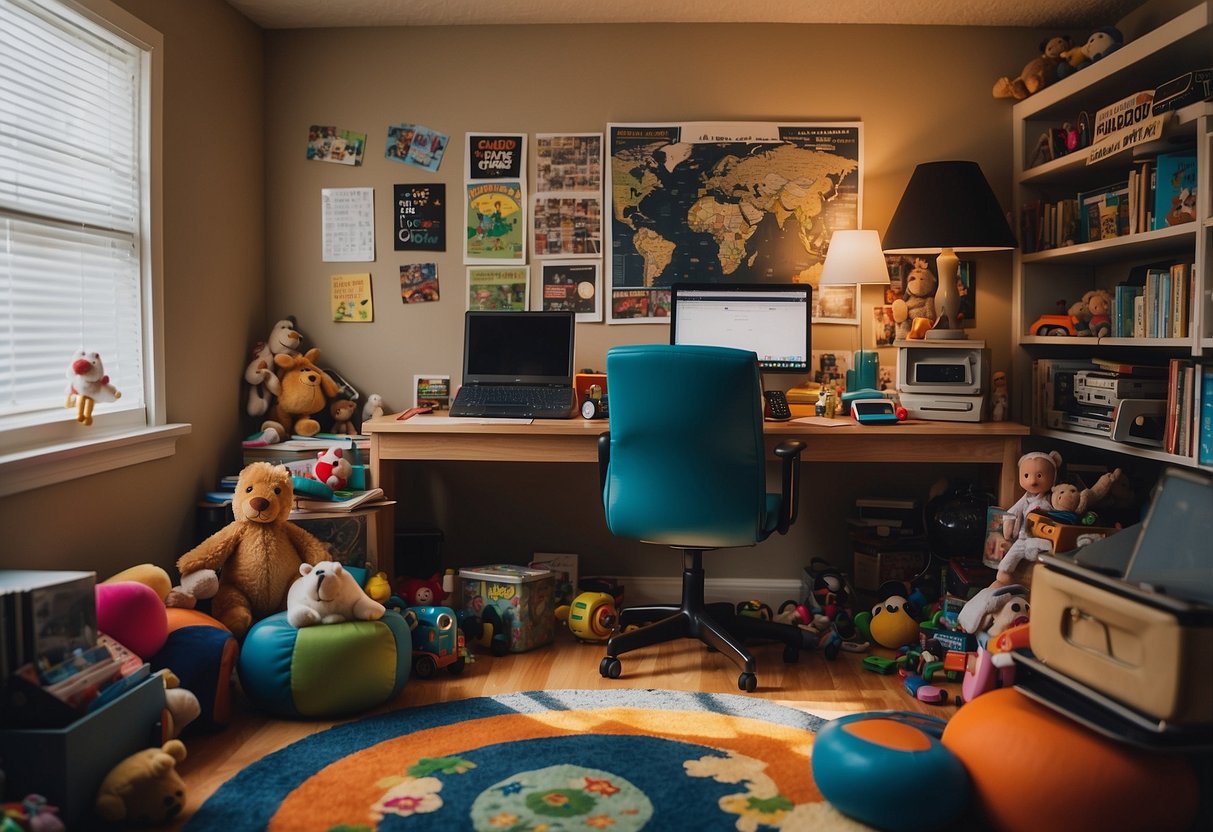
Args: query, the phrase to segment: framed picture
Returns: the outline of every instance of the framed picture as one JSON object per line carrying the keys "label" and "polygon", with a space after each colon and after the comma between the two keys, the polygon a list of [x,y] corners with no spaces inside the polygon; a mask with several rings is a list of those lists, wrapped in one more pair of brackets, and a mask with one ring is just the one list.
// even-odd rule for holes
{"label": "framed picture", "polygon": [[894,345],[895,335],[895,324],[892,306],[886,305],[879,305],[872,308],[874,344],[875,347],[890,347]]}
{"label": "framed picture", "polygon": [[578,322],[597,322],[602,320],[601,289],[601,275],[598,261],[544,261],[541,265],[540,311],[574,311]]}
{"label": "framed picture", "polygon": [[1013,539],[1009,540],[1005,537],[1003,532],[1004,520],[1013,519],[1014,515],[1004,509],[990,506],[987,510],[987,516],[985,540],[983,548],[983,560],[986,565],[995,568],[1011,546]]}
{"label": "framed picture", "polygon": [[842,324],[859,325],[859,285],[828,285],[816,288],[813,294],[813,303],[812,322],[826,324]]}

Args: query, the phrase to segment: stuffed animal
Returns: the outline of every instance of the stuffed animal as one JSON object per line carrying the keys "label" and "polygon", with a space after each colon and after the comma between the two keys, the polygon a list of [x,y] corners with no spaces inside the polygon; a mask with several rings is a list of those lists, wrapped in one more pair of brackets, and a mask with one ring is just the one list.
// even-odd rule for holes
{"label": "stuffed animal", "polygon": [[1068,47],[1060,54],[1061,60],[1056,69],[1057,78],[1064,78],[1121,47],[1124,43],[1123,34],[1114,26],[1106,26],[1095,30],[1081,47]]}
{"label": "stuffed animal", "polygon": [[937,277],[928,267],[927,262],[921,258],[917,258],[913,267],[907,275],[904,290],[905,297],[894,300],[892,306],[897,340],[903,340],[912,336],[912,330],[917,329],[915,322],[919,318],[925,319],[928,325],[933,325],[936,319],[934,300],[937,284]]}
{"label": "stuffed animal", "polygon": [[1006,371],[995,371],[992,376],[991,407],[991,420],[997,422],[1006,420],[1009,413],[1009,394],[1007,376]]}
{"label": "stuffed animal", "polygon": [[93,423],[93,413],[95,402],[116,401],[122,395],[110,381],[106,374],[99,354],[94,352],[77,351],[67,371],[69,382],[65,407],[77,407],[77,421],[87,426]]}
{"label": "stuffed animal", "polygon": [[397,586],[400,596],[404,599],[407,606],[432,606],[441,605],[447,597],[441,577],[437,573],[427,579],[412,577],[404,577],[398,578]]}
{"label": "stuffed animal", "polygon": [[1116,484],[1123,476],[1121,469],[1117,468],[1100,477],[1093,486],[1081,489],[1074,483],[1059,483],[1052,486],[1050,493],[1051,517],[1069,523],[1079,523],[1086,512],[1100,503],[1111,493]]}
{"label": "stuffed animal", "polygon": [[363,422],[384,415],[386,406],[381,395],[376,393],[370,393],[362,410],[362,418]]}
{"label": "stuffed animal", "polygon": [[273,428],[280,436],[288,437],[294,434],[312,437],[320,431],[320,424],[311,416],[325,409],[328,399],[336,397],[340,389],[331,377],[317,366],[320,350],[313,347],[302,356],[276,355],[273,360],[279,369],[278,378],[281,389],[276,402],[269,412],[269,418],[261,424],[262,430]]}
{"label": "stuffed animal", "polygon": [[267,414],[274,397],[280,395],[281,390],[275,367],[275,355],[296,355],[303,336],[297,331],[293,317],[277,321],[266,340],[257,343],[253,348],[251,359],[244,373],[244,381],[250,385],[246,409],[249,416],[259,417]]}
{"label": "stuffed animal", "polygon": [[1111,320],[1110,313],[1112,302],[1112,295],[1105,289],[1093,289],[1084,294],[1082,300],[1086,307],[1089,317],[1087,321],[1089,334],[1096,337],[1108,337],[1111,333]]}
{"label": "stuffed animal", "polygon": [[1000,562],[995,580],[998,584],[1009,585],[1015,582],[1012,575],[1021,562],[1035,560],[1038,554],[1051,548],[1050,541],[1030,537],[1026,516],[1031,511],[1048,511],[1051,507],[1051,490],[1056,481],[1063,460],[1055,450],[1048,453],[1033,451],[1023,455],[1018,462],[1019,482],[1025,493],[1008,511],[1004,519],[1002,532],[1005,540],[1013,542]]}
{"label": "stuffed animal", "polygon": [[330,558],[328,551],[320,541],[304,529],[288,521],[294,496],[291,474],[285,466],[276,466],[266,462],[254,462],[241,471],[233,498],[234,521],[179,558],[177,564],[183,582],[165,599],[168,606],[192,606],[193,599],[213,594],[211,613],[239,639],[243,639],[252,623],[285,608],[288,589],[296,577],[301,563],[317,564]]}
{"label": "stuffed animal", "polygon": [[290,587],[287,598],[287,620],[293,627],[300,628],[313,625],[360,620],[377,620],[385,614],[385,606],[371,598],[361,589],[351,573],[344,569],[341,563],[333,561],[316,565],[302,563],[299,568],[300,575]]}
{"label": "stuffed animal", "polygon": [[338,399],[330,404],[330,413],[333,419],[331,433],[341,435],[357,435],[358,431],[353,424],[352,419],[357,407],[355,402],[348,399]]}
{"label": "stuffed animal", "polygon": [[1090,309],[1084,299],[1075,302],[1066,310],[1071,319],[1077,335],[1083,337],[1092,336],[1090,325],[1091,315]]}
{"label": "stuffed animal", "polygon": [[1062,62],[1062,54],[1071,47],[1069,36],[1059,35],[1043,41],[1040,45],[1041,54],[1026,64],[1019,76],[1012,78],[1003,76],[994,83],[992,93],[995,98],[1009,98],[1021,100],[1051,84],[1058,77],[1057,71]]}
{"label": "stuffed animal", "polygon": [[121,823],[123,827],[165,824],[178,815],[186,804],[186,785],[175,766],[186,758],[186,748],[180,740],[170,739],[160,748],[145,749],[127,757],[110,770],[102,782],[94,802],[95,813],[102,819],[111,823]]}
{"label": "stuffed animal", "polygon": [[861,612],[855,616],[855,623],[861,633],[880,645],[894,650],[909,644],[917,645],[920,630],[917,604],[908,598],[905,585],[898,581],[886,581],[877,591],[878,603],[872,607],[871,612]]}
{"label": "stuffed animal", "polygon": [[1030,614],[1027,588],[1017,584],[1002,586],[995,584],[980,591],[965,603],[957,617],[957,623],[962,631],[978,635],[978,643],[984,646],[988,641],[1010,627],[1028,622]]}
{"label": "stuffed animal", "polygon": [[327,485],[334,490],[340,490],[345,488],[353,472],[352,464],[344,457],[344,451],[337,447],[332,447],[318,453],[318,458],[313,467],[315,479]]}

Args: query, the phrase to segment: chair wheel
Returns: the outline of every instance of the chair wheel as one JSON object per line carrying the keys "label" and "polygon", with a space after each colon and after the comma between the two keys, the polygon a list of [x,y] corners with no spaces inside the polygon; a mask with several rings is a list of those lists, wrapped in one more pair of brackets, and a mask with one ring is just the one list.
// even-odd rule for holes
{"label": "chair wheel", "polygon": [[752,692],[756,690],[757,686],[757,681],[756,676],[752,673],[744,672],[739,675],[738,682],[739,689],[746,692]]}
{"label": "chair wheel", "polygon": [[607,656],[601,660],[599,668],[600,675],[604,678],[618,679],[621,675],[621,663],[618,658]]}
{"label": "chair wheel", "polygon": [[785,645],[783,652],[783,662],[790,664],[798,663],[799,653],[799,646]]}

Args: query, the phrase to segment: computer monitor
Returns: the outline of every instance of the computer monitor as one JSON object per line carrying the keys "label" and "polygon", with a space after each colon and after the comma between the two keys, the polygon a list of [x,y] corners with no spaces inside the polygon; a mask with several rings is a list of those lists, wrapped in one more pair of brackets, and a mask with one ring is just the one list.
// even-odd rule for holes
{"label": "computer monitor", "polygon": [[764,372],[803,374],[809,372],[811,361],[812,286],[803,283],[769,284],[673,284],[671,301],[670,344],[724,346],[750,350],[756,353],[760,369]]}

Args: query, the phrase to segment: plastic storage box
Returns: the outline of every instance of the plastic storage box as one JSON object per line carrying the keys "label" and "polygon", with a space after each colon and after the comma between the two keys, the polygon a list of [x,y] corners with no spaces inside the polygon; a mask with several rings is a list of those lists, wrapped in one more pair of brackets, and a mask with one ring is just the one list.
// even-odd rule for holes
{"label": "plastic storage box", "polygon": [[524,652],[553,642],[555,625],[554,592],[554,575],[550,570],[507,564],[461,569],[459,573],[463,609],[487,621],[492,620],[496,629],[500,620],[500,631],[507,635],[509,652]]}

